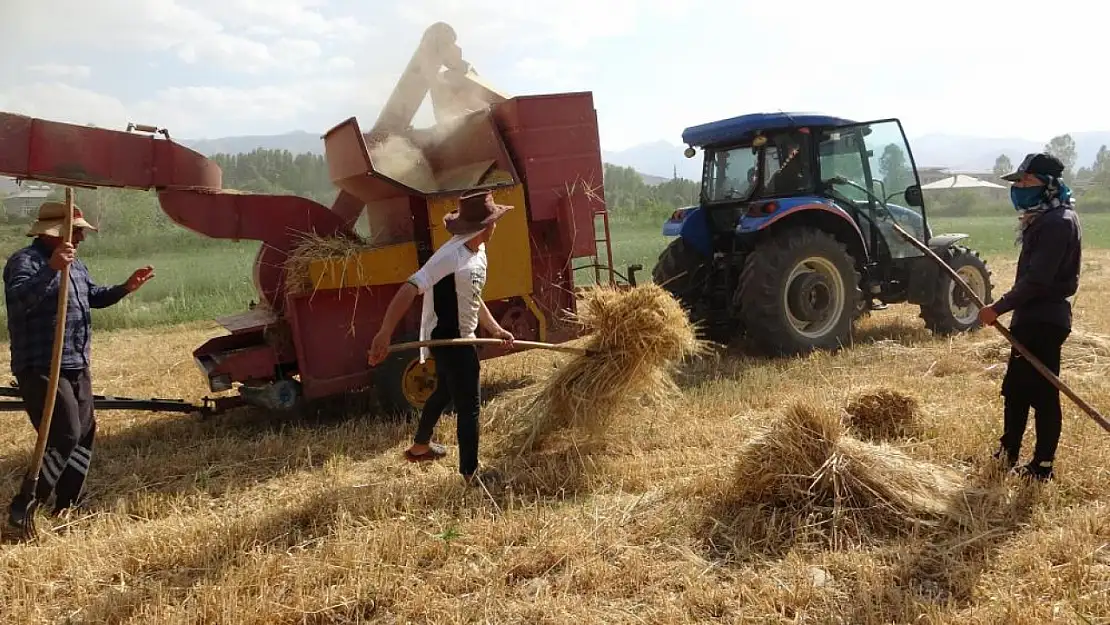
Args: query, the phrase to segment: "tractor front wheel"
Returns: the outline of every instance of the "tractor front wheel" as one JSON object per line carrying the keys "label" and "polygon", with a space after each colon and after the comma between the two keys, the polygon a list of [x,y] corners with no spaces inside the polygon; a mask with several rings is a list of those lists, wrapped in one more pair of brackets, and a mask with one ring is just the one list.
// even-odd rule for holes
{"label": "tractor front wheel", "polygon": [[[970,331],[981,326],[978,316],[978,308],[963,288],[954,281],[948,273],[941,271],[933,301],[921,306],[920,316],[925,322],[927,328],[933,333],[944,335]],[[976,252],[960,245],[950,248],[944,258],[947,263],[972,289],[984,303],[990,303],[992,290],[991,273],[986,263]]]}
{"label": "tractor front wheel", "polygon": [[853,321],[861,295],[855,263],[845,246],[827,232],[807,228],[787,231],[762,242],[746,258],[737,293],[739,309],[747,336],[761,348],[775,355],[794,355],[820,349],[836,349],[849,343]]}

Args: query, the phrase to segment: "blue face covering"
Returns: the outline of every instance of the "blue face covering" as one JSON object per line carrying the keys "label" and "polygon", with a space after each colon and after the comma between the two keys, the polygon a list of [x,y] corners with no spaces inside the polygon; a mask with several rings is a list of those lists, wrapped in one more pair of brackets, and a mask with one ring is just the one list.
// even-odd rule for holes
{"label": "blue face covering", "polygon": [[1041,186],[1035,187],[1011,187],[1010,192],[1011,200],[1016,210],[1020,210],[1032,208],[1040,204],[1044,197],[1045,187]]}

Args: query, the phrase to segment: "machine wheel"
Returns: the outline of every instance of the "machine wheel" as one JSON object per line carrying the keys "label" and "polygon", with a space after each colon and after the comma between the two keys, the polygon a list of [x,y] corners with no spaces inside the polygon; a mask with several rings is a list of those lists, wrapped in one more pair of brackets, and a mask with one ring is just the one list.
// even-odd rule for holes
{"label": "machine wheel", "polygon": [[[980,327],[977,307],[961,286],[957,285],[946,272],[940,272],[933,302],[921,306],[920,316],[925,322],[926,326],[931,332],[942,335],[969,331]],[[992,302],[991,272],[986,263],[977,252],[961,246],[954,246],[948,250],[945,260],[985,303]]]}
{"label": "machine wheel", "polygon": [[[374,386],[378,400],[383,410],[390,414],[419,412],[427,400],[435,390],[437,385],[434,358],[430,357],[422,364],[419,360],[419,353],[416,349],[393,353],[375,369]],[[403,339],[407,341],[416,339]]]}
{"label": "machine wheel", "polygon": [[[694,323],[705,322],[698,313],[697,301],[700,290],[706,282],[710,268],[705,258],[693,248],[680,236],[670,243],[661,253],[652,271],[652,281],[670,293],[687,311]],[[716,331],[710,330],[710,339],[719,341],[728,340]]]}
{"label": "machine wheel", "polygon": [[856,316],[861,295],[855,263],[847,248],[827,232],[808,228],[791,230],[762,242],[746,259],[737,293],[739,309],[747,335],[760,347],[775,355],[793,355],[820,349],[836,349],[849,343],[853,320]]}

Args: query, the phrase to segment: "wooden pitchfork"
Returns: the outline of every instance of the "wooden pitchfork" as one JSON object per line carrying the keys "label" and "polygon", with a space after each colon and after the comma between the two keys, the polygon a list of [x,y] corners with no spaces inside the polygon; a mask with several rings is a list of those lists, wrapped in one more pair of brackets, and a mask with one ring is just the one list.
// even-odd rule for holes
{"label": "wooden pitchfork", "polygon": [[[1076,394],[1025,347],[1014,338],[1008,329],[996,320],[993,325],[997,330],[1032,366],[1056,388],[1066,395],[1106,431],[1110,433],[1110,422],[1094,408]],[[947,272],[954,281],[963,287],[980,310],[987,306],[963,279],[945,262],[923,243],[915,238],[897,224],[892,221],[893,228],[899,234],[918,249],[925,253]]]}
{"label": "wooden pitchfork", "polygon": [[[50,375],[36,444],[32,458],[32,463],[21,485],[21,493],[29,502],[25,515],[24,535],[29,538],[37,535],[34,518],[39,502],[36,497],[36,490],[54,410],[59,382],[68,299],[70,266],[68,264],[61,270],[58,288],[57,309]],[[62,238],[65,243],[71,243],[74,208],[74,194],[72,188],[67,186],[65,200],[65,216],[62,231]]]}

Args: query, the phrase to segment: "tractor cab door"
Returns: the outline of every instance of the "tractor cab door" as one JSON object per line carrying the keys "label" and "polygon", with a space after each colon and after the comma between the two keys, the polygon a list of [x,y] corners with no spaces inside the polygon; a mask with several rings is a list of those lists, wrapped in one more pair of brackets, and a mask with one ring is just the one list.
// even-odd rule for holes
{"label": "tractor cab door", "polygon": [[[926,227],[919,181],[911,152],[899,120],[890,119],[843,126],[824,130],[818,139],[820,175],[829,194],[855,217],[865,238],[865,242],[873,259],[880,261],[918,257],[924,255],[895,232],[892,227],[891,214],[898,225],[917,238],[925,240]],[[848,182],[828,182],[840,177]]]}

